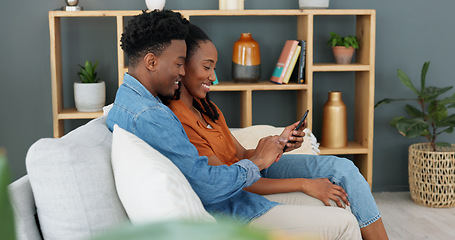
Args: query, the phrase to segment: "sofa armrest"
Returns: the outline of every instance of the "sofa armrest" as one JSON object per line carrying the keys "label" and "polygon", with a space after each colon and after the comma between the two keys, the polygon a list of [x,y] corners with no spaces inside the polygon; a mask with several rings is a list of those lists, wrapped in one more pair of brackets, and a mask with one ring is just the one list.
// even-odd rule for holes
{"label": "sofa armrest", "polygon": [[27,174],[21,178],[15,181],[8,186],[8,190],[15,220],[16,234],[18,240],[40,240],[42,239],[37,220],[36,213],[37,213],[33,194]]}

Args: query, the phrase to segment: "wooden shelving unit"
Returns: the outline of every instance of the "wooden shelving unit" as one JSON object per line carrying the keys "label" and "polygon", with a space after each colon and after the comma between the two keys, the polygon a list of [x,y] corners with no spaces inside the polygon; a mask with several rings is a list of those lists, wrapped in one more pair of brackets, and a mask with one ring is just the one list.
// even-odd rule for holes
{"label": "wooden shelving unit", "polygon": [[[182,15],[190,20],[195,16],[296,16],[297,22],[297,38],[307,42],[306,61],[306,84],[291,84],[281,85],[273,84],[265,80],[252,84],[238,84],[231,82],[224,82],[212,87],[212,91],[236,91],[241,93],[241,127],[252,126],[253,91],[285,91],[290,90],[297,91],[297,103],[296,119],[300,118],[306,109],[310,110],[309,119],[312,119],[313,97],[313,76],[315,72],[355,72],[355,93],[354,139],[350,141],[347,147],[334,149],[321,148],[321,154],[354,155],[354,161],[370,185],[372,185],[372,170],[374,99],[375,51],[376,10],[352,9],[319,9],[307,10],[292,9],[288,10],[181,10]],[[91,113],[78,112],[75,108],[63,108],[62,83],[61,31],[60,18],[75,17],[112,17],[116,19],[117,29],[117,42],[119,43],[125,24],[125,17],[137,15],[142,11],[81,11],[77,12],[49,11],[51,67],[54,137],[64,136],[63,119],[89,119],[101,116],[103,112]],[[314,16],[356,16],[356,34],[362,44],[361,49],[356,51],[356,62],[348,65],[339,65],[331,63],[313,63],[313,56]],[[127,70],[124,54],[118,43],[117,53],[118,57],[118,85],[122,84],[123,76]],[[309,121],[309,128],[312,128],[312,121]]]}

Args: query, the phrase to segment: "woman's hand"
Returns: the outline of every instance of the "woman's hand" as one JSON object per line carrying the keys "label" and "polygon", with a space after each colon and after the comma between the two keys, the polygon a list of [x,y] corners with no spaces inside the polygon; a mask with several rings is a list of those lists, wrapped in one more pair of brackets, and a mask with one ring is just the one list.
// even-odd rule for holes
{"label": "woman's hand", "polygon": [[287,147],[286,152],[291,151],[298,148],[302,145],[305,134],[303,131],[307,126],[307,122],[305,119],[303,126],[298,130],[294,130],[297,126],[299,122],[295,122],[295,123],[291,125],[286,127],[283,131],[280,136],[289,140],[286,144]]}
{"label": "woman's hand", "polygon": [[350,204],[347,198],[347,194],[345,190],[340,186],[336,185],[332,183],[326,178],[319,178],[317,179],[303,179],[302,186],[302,192],[303,192],[322,201],[326,206],[330,206],[330,199],[336,202],[337,206],[341,208],[344,208],[342,201],[349,207]]}

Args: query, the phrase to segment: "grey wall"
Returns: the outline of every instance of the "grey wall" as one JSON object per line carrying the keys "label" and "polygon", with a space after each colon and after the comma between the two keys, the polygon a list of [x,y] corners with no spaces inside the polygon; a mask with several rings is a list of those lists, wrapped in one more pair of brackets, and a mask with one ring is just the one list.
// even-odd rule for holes
{"label": "grey wall", "polygon": [[[0,1],[0,4],[0,97],[0,146],[7,149],[14,179],[26,174],[24,159],[28,148],[38,139],[52,136],[52,124],[48,12],[64,5],[64,0],[20,1]],[[330,2],[330,8],[351,9],[377,9],[376,66],[376,101],[385,97],[411,96],[408,90],[399,83],[396,73],[397,68],[403,69],[414,81],[419,81],[421,65],[426,61],[432,60],[427,79],[432,85],[441,86],[453,85],[454,81],[452,77],[455,33],[453,29],[455,1],[449,0],[426,1],[422,0],[386,0],[382,1],[362,0],[339,0]],[[65,106],[73,106],[72,83],[77,80],[77,65],[87,59],[100,61],[99,74],[107,83],[107,104],[114,101],[116,86],[116,61],[115,20],[107,18],[63,19],[62,24]],[[207,17],[191,19],[207,31],[218,48],[220,57],[217,72],[221,80],[229,78],[232,45],[238,38],[241,32],[252,32],[253,36],[260,44],[264,79],[269,77],[284,40],[295,38],[295,17],[231,17]],[[373,191],[388,191],[407,190],[407,145],[424,139],[405,139],[388,126],[389,119],[402,111],[402,105],[390,106],[375,109],[374,164]],[[287,125],[295,120],[295,94],[287,92],[263,93],[254,94],[254,124]],[[320,135],[321,110],[329,90],[341,90],[351,116],[354,98],[351,94],[353,86],[353,73],[316,73],[315,78],[314,133]],[[325,44],[329,31],[336,31],[346,35],[354,33],[354,19],[350,17],[317,17],[315,31],[316,61],[331,61],[331,53]],[[108,0],[87,1],[81,0],[79,4],[87,10],[133,10],[146,8],[143,0],[130,1]],[[213,93],[213,98],[223,110],[231,127],[238,127],[239,122],[237,93]],[[167,0],[166,9],[218,9],[218,0]],[[298,8],[298,0],[245,0],[245,8],[250,9]],[[67,131],[86,122],[85,120],[71,120],[65,122]],[[454,137],[446,135],[440,139],[454,142]]]}

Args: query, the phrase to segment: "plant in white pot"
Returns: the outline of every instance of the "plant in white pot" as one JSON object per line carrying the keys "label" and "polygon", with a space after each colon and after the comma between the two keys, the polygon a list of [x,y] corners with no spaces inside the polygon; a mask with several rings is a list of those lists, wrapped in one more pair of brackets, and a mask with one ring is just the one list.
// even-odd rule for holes
{"label": "plant in white pot", "polygon": [[440,97],[454,87],[452,86],[442,88],[431,86],[426,86],[426,74],[429,68],[430,62],[425,62],[421,71],[421,86],[420,90],[416,89],[408,77],[402,70],[398,69],[398,76],[401,82],[411,90],[417,97],[410,98],[391,99],[387,98],[380,100],[375,107],[385,103],[409,100],[415,102],[417,107],[407,104],[405,109],[409,117],[400,116],[394,117],[390,122],[391,126],[395,127],[399,133],[406,137],[413,138],[421,136],[427,139],[429,143],[420,143],[412,144],[409,148],[409,181],[411,197],[416,203],[427,206],[434,207],[455,207],[455,145],[444,142],[436,142],[437,136],[444,133],[452,133],[455,127],[455,113],[449,113],[451,109],[455,108],[455,93],[444,98]]}
{"label": "plant in white pot", "polygon": [[105,103],[105,82],[100,80],[97,76],[96,68],[98,65],[98,61],[94,64],[87,60],[84,66],[79,65],[80,69],[78,75],[81,81],[74,83],[74,93],[76,109],[82,112],[92,112],[101,111]]}
{"label": "plant in white pot", "polygon": [[338,34],[333,32],[330,32],[330,37],[327,43],[329,47],[331,47],[337,64],[350,64],[355,51],[355,49],[359,49],[359,42],[356,36],[349,35],[344,37],[342,37]]}

